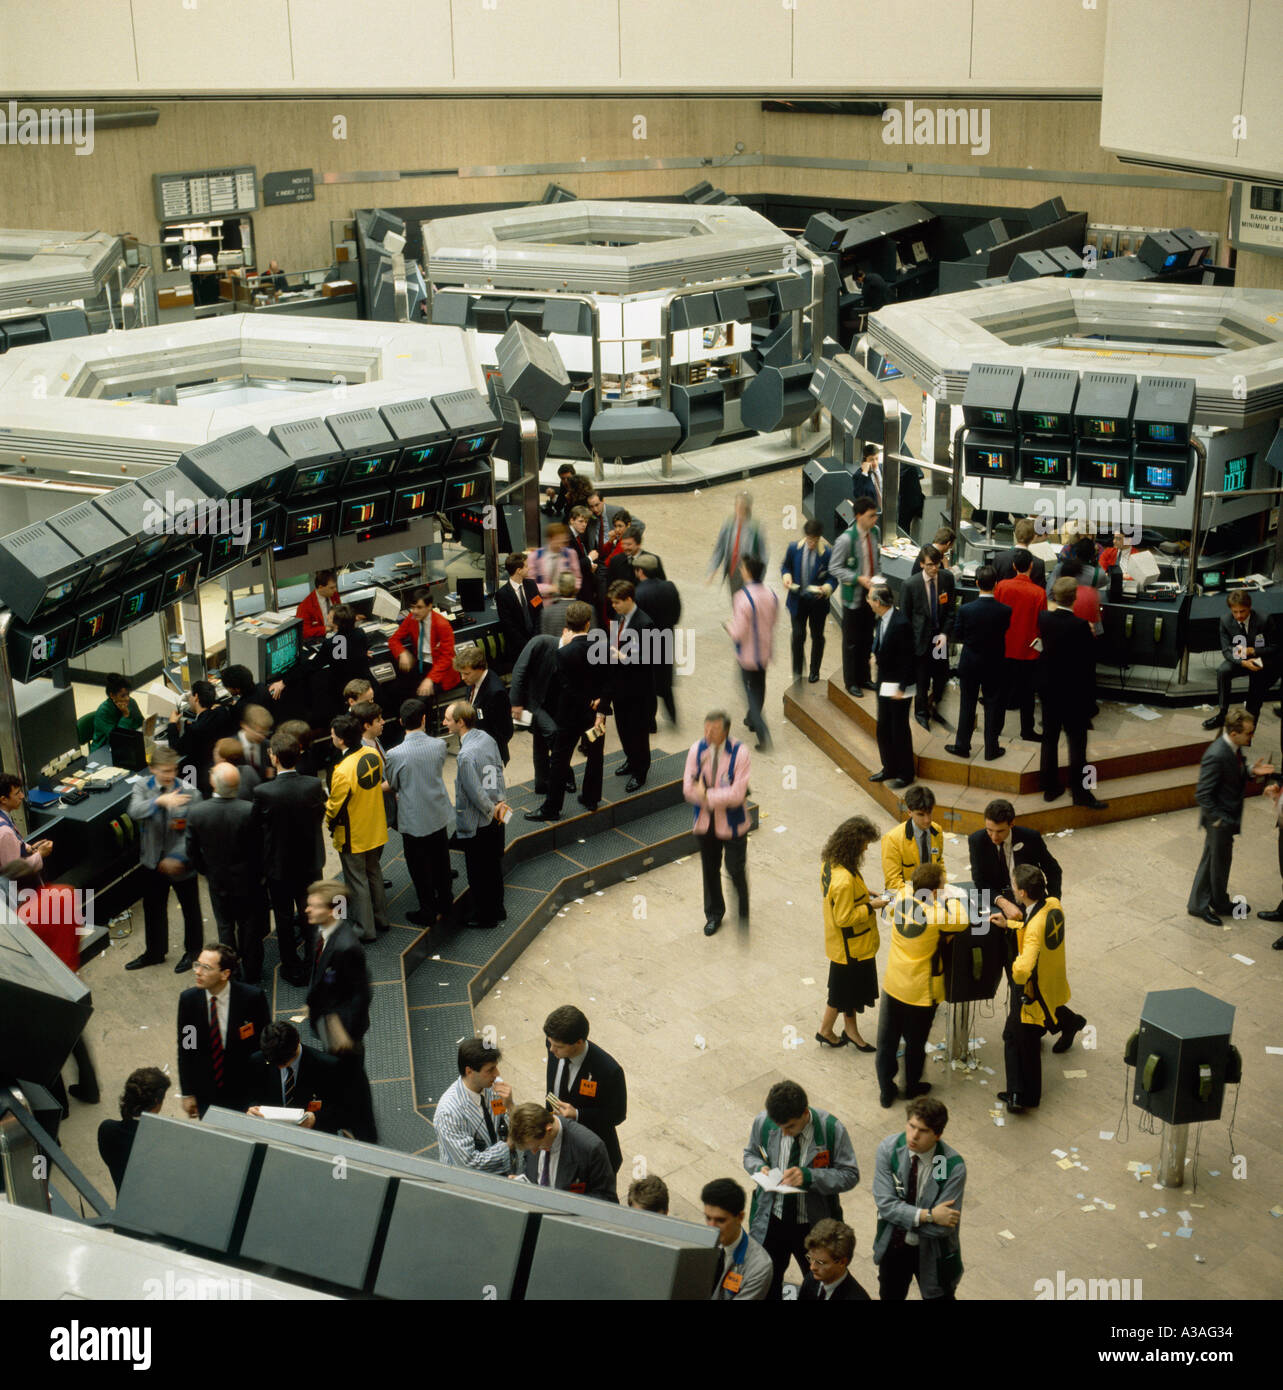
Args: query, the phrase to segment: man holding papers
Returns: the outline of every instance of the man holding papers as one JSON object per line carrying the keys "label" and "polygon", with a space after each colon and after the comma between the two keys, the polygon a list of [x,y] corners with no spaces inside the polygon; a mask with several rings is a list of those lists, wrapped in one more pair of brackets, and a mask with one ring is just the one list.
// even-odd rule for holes
{"label": "man holding papers", "polygon": [[915,768],[909,721],[916,672],[912,629],[903,615],[895,609],[893,594],[887,587],[876,587],[869,593],[869,603],[874,615],[873,653],[877,663],[878,694],[877,705],[877,740],[883,767],[868,779],[875,782],[890,781],[893,790],[902,790],[914,780]]}

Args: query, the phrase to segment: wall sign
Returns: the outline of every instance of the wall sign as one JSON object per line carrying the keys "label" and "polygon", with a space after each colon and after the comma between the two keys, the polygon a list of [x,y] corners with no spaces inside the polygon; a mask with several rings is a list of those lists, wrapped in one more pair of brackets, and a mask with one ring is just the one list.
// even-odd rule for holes
{"label": "wall sign", "polygon": [[1234,246],[1283,257],[1283,188],[1270,185],[1236,182],[1233,189],[1230,225],[1230,237]]}
{"label": "wall sign", "polygon": [[263,178],[263,207],[285,204],[315,201],[312,169],[266,172]]}
{"label": "wall sign", "polygon": [[155,201],[158,220],[162,223],[183,219],[252,212],[257,209],[257,179],[255,166],[241,166],[211,171],[157,174],[153,176]]}

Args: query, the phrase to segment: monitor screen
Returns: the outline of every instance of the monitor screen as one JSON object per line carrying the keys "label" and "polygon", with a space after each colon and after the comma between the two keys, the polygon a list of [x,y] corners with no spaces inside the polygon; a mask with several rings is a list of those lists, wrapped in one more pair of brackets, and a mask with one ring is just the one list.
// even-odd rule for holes
{"label": "monitor screen", "polygon": [[884,358],[879,365],[876,378],[878,380],[887,380],[901,377],[903,374],[902,370]]}
{"label": "monitor screen", "polygon": [[73,575],[50,585],[46,591],[45,595],[37,610],[37,616],[45,614],[72,598],[89,572],[85,569],[78,571]]}
{"label": "monitor screen", "polygon": [[1095,438],[1121,438],[1126,436],[1125,424],[1121,424],[1117,418],[1095,417],[1083,417],[1079,423],[1079,434]]}
{"label": "monitor screen", "polygon": [[402,452],[396,471],[398,478],[412,476],[420,472],[434,471],[446,462],[451,448],[451,441],[447,439],[424,445],[409,447]]}
{"label": "monitor screen", "polygon": [[1167,256],[1164,261],[1164,268],[1170,268],[1176,265],[1178,258],[1178,253],[1172,253]]}
{"label": "monitor screen", "polygon": [[167,532],[153,536],[147,536],[140,544],[131,557],[131,568],[140,568],[165,550],[173,538],[172,534]]}
{"label": "monitor screen", "polygon": [[394,451],[384,453],[363,455],[348,461],[344,476],[344,485],[370,482],[390,475],[399,455]]}
{"label": "monitor screen", "polygon": [[1255,455],[1247,455],[1227,460],[1224,466],[1224,476],[1221,490],[1228,493],[1242,490],[1246,487],[1250,472],[1250,465]]}
{"label": "monitor screen", "polygon": [[304,544],[325,538],[332,534],[339,504],[332,499],[307,508],[291,509],[284,513],[283,533],[281,539],[282,546]]}
{"label": "monitor screen", "polygon": [[1032,413],[1023,415],[1023,422],[1026,429],[1032,432],[1053,433],[1067,433],[1065,417],[1058,414]]}
{"label": "monitor screen", "polygon": [[393,493],[392,520],[402,521],[437,512],[441,509],[441,499],[444,488],[441,480],[426,480],[418,485],[401,487]]}
{"label": "monitor screen", "polygon": [[114,636],[117,630],[117,617],[121,603],[121,595],[105,596],[97,602],[83,609],[77,616],[70,655],[79,656],[97,644]]}
{"label": "monitor screen", "polygon": [[965,473],[972,477],[1010,479],[1015,475],[1015,447],[996,443],[975,443],[968,441],[964,448],[964,463]]}
{"label": "monitor screen", "polygon": [[86,582],[86,588],[95,588],[112,578],[124,568],[126,561],[130,556],[130,552],[125,552],[93,566]]}
{"label": "monitor screen", "polygon": [[323,464],[301,468],[296,473],[288,496],[294,497],[328,489],[336,484],[343,468],[341,459]]}
{"label": "monitor screen", "polygon": [[1128,491],[1131,496],[1159,503],[1169,503],[1184,493],[1188,476],[1187,462],[1180,458],[1149,457],[1137,456],[1133,462]]}
{"label": "monitor screen", "polygon": [[1085,453],[1077,456],[1077,481],[1079,485],[1089,487],[1095,486],[1122,488],[1124,480],[1125,459],[1104,458]]}
{"label": "monitor screen", "polygon": [[449,455],[449,461],[453,462],[475,458],[490,452],[497,437],[496,432],[484,432],[475,434],[461,435],[455,441]]}
{"label": "monitor screen", "polygon": [[69,657],[76,620],[72,617],[67,617],[35,633],[15,623],[11,629],[9,639],[13,678],[24,683],[35,679]]}
{"label": "monitor screen", "polygon": [[1178,438],[1176,425],[1171,423],[1150,423],[1144,426],[1145,436],[1150,441],[1162,443],[1176,443]]}
{"label": "monitor screen", "polygon": [[977,413],[982,423],[1005,428],[1010,427],[1010,415],[1008,411],[997,409],[981,409]]}
{"label": "monitor screen", "polygon": [[265,682],[273,681],[291,669],[298,662],[302,640],[302,628],[300,623],[292,623],[282,631],[265,638],[263,643],[264,651]]}
{"label": "monitor screen", "polygon": [[195,589],[199,573],[199,558],[193,554],[177,564],[166,569],[160,590],[159,607],[164,607],[185,597]]}
{"label": "monitor screen", "polygon": [[275,539],[279,509],[274,506],[265,509],[257,508],[248,526],[248,540],[243,554],[251,555],[272,544]]}
{"label": "monitor screen", "polygon": [[478,506],[489,496],[486,484],[489,480],[483,475],[472,473],[446,479],[442,508],[444,510],[462,506]]}
{"label": "monitor screen", "polygon": [[153,615],[157,610],[163,576],[159,573],[135,581],[123,590],[119,621],[119,631]]}
{"label": "monitor screen", "polygon": [[347,534],[387,524],[390,511],[390,493],[383,492],[359,498],[344,499],[340,504],[339,513],[338,535]]}
{"label": "monitor screen", "polygon": [[206,561],[202,568],[206,578],[212,578],[240,564],[245,557],[245,551],[230,533],[220,533],[209,538],[206,554]]}
{"label": "monitor screen", "polygon": [[1031,450],[1026,448],[1021,451],[1021,481],[1060,484],[1069,484],[1071,475],[1071,456],[1068,450],[1057,451]]}

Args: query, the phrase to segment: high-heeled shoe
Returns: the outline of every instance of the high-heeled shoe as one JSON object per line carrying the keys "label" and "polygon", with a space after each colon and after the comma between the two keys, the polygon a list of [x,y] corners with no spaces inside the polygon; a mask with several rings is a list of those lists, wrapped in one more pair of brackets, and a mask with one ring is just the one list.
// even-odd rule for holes
{"label": "high-heeled shoe", "polygon": [[839,1048],[846,1045],[848,1040],[845,1034],[841,1035],[841,1040],[836,1043],[832,1042],[821,1033],[817,1031],[815,1035],[816,1040],[824,1046],[831,1048]]}
{"label": "high-heeled shoe", "polygon": [[877,1051],[876,1046],[861,1042],[857,1042],[844,1033],[844,1040],[859,1051],[865,1053],[873,1053]]}

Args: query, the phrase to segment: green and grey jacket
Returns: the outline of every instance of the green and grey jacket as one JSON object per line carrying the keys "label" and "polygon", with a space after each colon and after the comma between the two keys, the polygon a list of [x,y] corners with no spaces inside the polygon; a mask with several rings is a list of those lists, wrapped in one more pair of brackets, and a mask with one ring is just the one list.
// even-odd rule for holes
{"label": "green and grey jacket", "polygon": [[[798,1166],[803,1171],[803,1183],[796,1196],[785,1196],[784,1201],[797,1205],[799,1217],[807,1227],[826,1217],[841,1219],[839,1194],[852,1189],[859,1183],[859,1171],[851,1140],[842,1123],[829,1113],[812,1106],[810,1126],[802,1133]],[[781,1134],[778,1126],[763,1111],[755,1118],[743,1156],[744,1170],[752,1176],[763,1168],[787,1168],[792,1139]],[[748,1231],[756,1240],[763,1241],[778,1193],[766,1192],[754,1183]]]}
{"label": "green and grey jacket", "polygon": [[916,1225],[916,1213],[952,1200],[955,1210],[961,1210],[966,1177],[965,1163],[959,1154],[942,1140],[938,1141],[926,1172],[920,1172],[917,1189],[912,1205],[904,1200],[911,1159],[904,1130],[881,1141],[876,1152],[873,1194],[878,1214],[873,1256],[875,1264],[880,1263],[891,1242],[895,1227],[919,1235],[918,1280],[922,1299],[937,1297],[955,1288],[963,1272],[960,1250],[960,1226],[947,1227],[930,1224]]}

